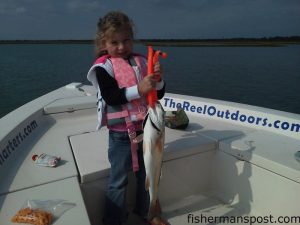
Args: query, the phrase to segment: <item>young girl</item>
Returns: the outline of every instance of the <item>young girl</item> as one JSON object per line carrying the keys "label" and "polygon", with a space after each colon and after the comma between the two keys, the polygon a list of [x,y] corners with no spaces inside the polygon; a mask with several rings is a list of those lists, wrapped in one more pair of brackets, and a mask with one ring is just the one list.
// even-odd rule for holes
{"label": "young girl", "polygon": [[[148,92],[154,88],[157,90],[158,98],[161,99],[165,92],[165,84],[163,80],[157,82],[155,76],[147,76],[147,69],[146,60],[143,56],[133,53],[133,23],[126,15],[120,12],[110,12],[103,17],[99,19],[96,37],[96,51],[97,59],[95,63],[88,72],[88,78],[98,90],[98,117],[99,123],[98,128],[105,125],[109,128],[109,143],[108,156],[111,166],[109,180],[106,195],[105,210],[103,220],[105,224],[118,225],[126,221],[127,217],[126,202],[125,197],[129,171],[134,170],[137,179],[136,204],[134,212],[143,218],[147,218],[149,207],[149,195],[145,188],[145,171],[143,157],[142,142],[138,143],[139,136],[142,132],[142,122],[147,111],[147,102],[146,97]],[[151,224],[164,224],[159,215],[148,219]],[[155,74],[161,74],[161,69],[158,63],[154,68]]]}

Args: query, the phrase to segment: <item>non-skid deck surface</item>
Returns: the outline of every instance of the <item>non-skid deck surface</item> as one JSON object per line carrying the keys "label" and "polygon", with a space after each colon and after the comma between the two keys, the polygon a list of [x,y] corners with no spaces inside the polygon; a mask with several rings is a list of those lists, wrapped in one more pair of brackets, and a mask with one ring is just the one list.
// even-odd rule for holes
{"label": "non-skid deck surface", "polygon": [[[250,220],[250,216],[246,211],[246,209],[242,210],[240,209],[238,204],[228,205],[223,203],[214,197],[196,196],[191,196],[171,204],[167,206],[163,206],[163,218],[168,221],[169,225],[182,225],[199,224],[203,225],[240,224],[249,224],[246,219]],[[148,224],[144,222],[134,214],[130,214],[126,225],[145,225]],[[260,224],[254,222],[250,224]],[[253,216],[253,221],[255,218]]]}

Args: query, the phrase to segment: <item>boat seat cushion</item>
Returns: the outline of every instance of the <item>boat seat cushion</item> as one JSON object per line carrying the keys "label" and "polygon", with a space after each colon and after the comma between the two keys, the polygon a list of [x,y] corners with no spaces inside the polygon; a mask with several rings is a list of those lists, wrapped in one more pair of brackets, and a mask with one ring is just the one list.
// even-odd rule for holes
{"label": "boat seat cushion", "polygon": [[[108,131],[105,127],[98,131],[75,135],[70,137],[70,141],[80,175],[81,183],[91,182],[108,176],[110,167],[110,164],[107,157],[108,141]],[[189,130],[184,131],[180,130],[174,130],[166,128],[166,135],[165,146],[164,161],[172,160],[203,152],[215,150],[217,145],[216,141],[211,138],[200,135]]]}

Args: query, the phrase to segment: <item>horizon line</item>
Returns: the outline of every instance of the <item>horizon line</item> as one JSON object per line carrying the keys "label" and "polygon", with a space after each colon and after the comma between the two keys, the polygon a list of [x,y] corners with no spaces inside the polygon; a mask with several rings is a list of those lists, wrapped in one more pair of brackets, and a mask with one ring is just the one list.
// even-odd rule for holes
{"label": "horizon line", "polygon": [[[193,41],[207,41],[214,40],[212,41],[225,40],[267,40],[286,39],[300,39],[300,35],[294,35],[292,36],[279,36],[259,37],[242,37],[222,38],[137,38],[133,40],[136,41],[157,41],[155,40],[162,41],[174,41],[172,40],[179,41],[186,41],[184,40]],[[6,41],[10,42],[11,41],[59,41],[94,41],[94,39],[0,39],[0,42]]]}

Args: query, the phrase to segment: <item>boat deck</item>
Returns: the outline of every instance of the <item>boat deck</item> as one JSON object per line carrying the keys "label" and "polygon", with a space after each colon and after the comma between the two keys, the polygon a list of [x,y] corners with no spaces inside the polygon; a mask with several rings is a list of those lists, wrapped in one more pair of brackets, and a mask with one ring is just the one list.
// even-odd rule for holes
{"label": "boat deck", "polygon": [[191,224],[238,224],[242,224],[241,217],[246,216],[250,216],[246,210],[241,210],[238,205],[225,204],[221,201],[214,197],[210,196],[201,196],[192,196],[186,199],[182,200],[176,204],[165,208],[164,216],[170,224],[174,225]]}
{"label": "boat deck", "polygon": [[[262,129],[226,120],[219,120],[209,116],[205,117],[189,113],[190,123],[185,131],[166,129],[166,138],[162,178],[160,182],[160,199],[165,217],[172,225],[181,224],[227,224],[216,221],[199,221],[200,218],[219,218],[219,216],[228,216],[265,215],[278,215],[295,216],[300,200],[300,164],[294,157],[295,152],[299,151],[300,142],[299,133],[294,132],[293,135],[284,135],[277,131]],[[90,90],[90,86],[83,86],[80,91],[75,84],[74,88],[61,88],[26,105],[8,115],[5,119],[0,121],[0,147],[1,152],[0,163],[0,225],[11,225],[10,219],[27,199],[62,199],[75,203],[76,207],[66,212],[59,220],[55,221],[54,225],[83,225],[88,224],[97,225],[101,224],[101,213],[108,174],[110,167],[106,155],[108,134],[106,128],[96,132],[95,96],[86,96],[85,90]],[[32,155],[45,153],[62,157],[62,163],[56,168],[37,167],[31,159]],[[274,112],[280,120],[299,124],[300,119],[299,115],[292,115],[279,112]],[[228,107],[237,107],[237,110],[248,112],[248,107],[234,104],[228,106],[224,102],[210,101],[202,104],[211,104],[218,108],[221,103]],[[127,224],[144,224],[132,213]],[[191,98],[190,105],[204,100],[199,98]],[[167,98],[177,100],[185,96],[171,95]],[[133,194],[129,192],[129,204],[131,207]],[[129,186],[129,190],[133,190],[133,186]],[[287,207],[282,209],[281,204]]]}
{"label": "boat deck", "polygon": [[[253,221],[258,217],[250,214],[244,207],[243,211],[238,204],[226,204],[217,198],[209,195],[206,196],[200,195],[196,196],[190,196],[168,206],[164,207],[162,217],[171,225],[198,224],[202,225],[233,224],[247,224],[247,220],[249,221],[250,217],[252,217],[252,224],[262,224],[257,221]],[[148,223],[144,221],[134,214],[130,212],[128,221],[123,225],[148,225]]]}

